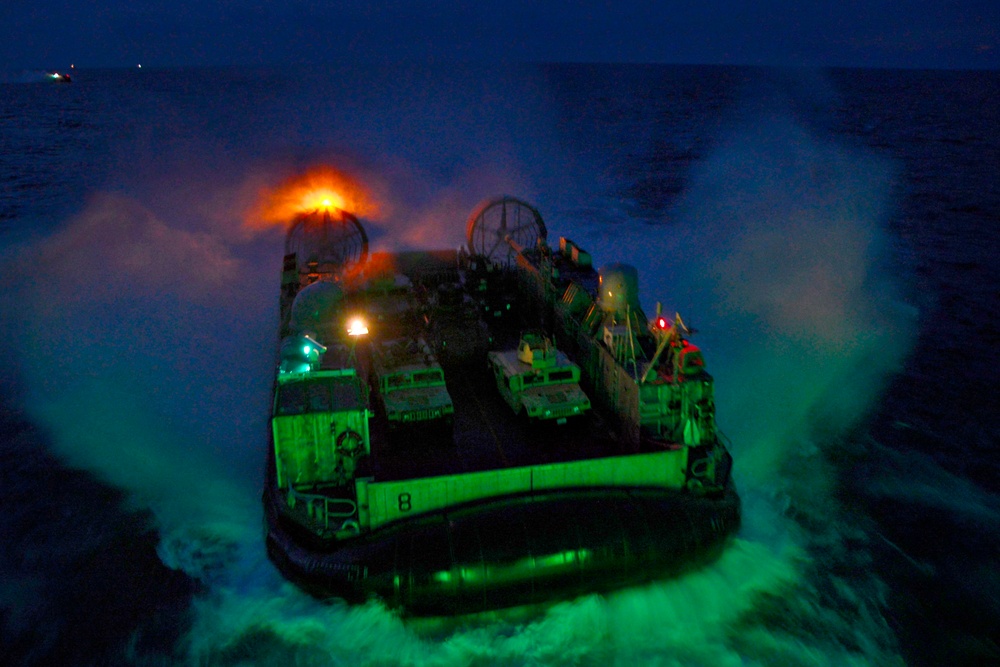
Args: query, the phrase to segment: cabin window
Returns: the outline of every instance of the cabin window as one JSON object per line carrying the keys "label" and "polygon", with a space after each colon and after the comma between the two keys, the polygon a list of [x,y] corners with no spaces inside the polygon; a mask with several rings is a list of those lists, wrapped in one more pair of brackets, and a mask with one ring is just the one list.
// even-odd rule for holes
{"label": "cabin window", "polygon": [[533,374],[530,374],[522,376],[522,381],[525,386],[531,385],[542,379],[541,376]]}
{"label": "cabin window", "polygon": [[356,409],[364,404],[358,379],[351,378],[288,383],[280,386],[277,397],[275,409],[275,416],[296,415],[317,412],[330,412],[348,409]]}
{"label": "cabin window", "polygon": [[279,393],[276,411],[277,415],[293,415],[311,412],[331,411],[331,399],[329,387],[325,382],[302,382],[282,386]]}
{"label": "cabin window", "polygon": [[357,409],[365,405],[367,400],[363,393],[360,382],[355,376],[348,378],[336,378],[329,383],[330,393],[334,410],[353,409]]}

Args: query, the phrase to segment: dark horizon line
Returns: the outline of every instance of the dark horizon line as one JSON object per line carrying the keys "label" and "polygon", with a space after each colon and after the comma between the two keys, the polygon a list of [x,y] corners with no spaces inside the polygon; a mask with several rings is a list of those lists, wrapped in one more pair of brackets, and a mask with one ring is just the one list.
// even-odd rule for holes
{"label": "dark horizon line", "polygon": [[319,67],[366,66],[393,67],[398,66],[510,66],[525,65],[548,66],[575,66],[706,67],[756,69],[817,70],[931,71],[952,72],[1000,72],[1000,66],[930,66],[923,64],[912,65],[802,64],[747,63],[733,62],[728,63],[688,61],[681,60],[668,62],[619,60],[615,61],[587,60],[454,60],[432,58],[428,59],[383,59],[373,60],[355,59],[333,60],[321,63],[295,61],[248,64],[161,64],[109,65],[103,64],[77,66],[75,62],[64,68],[42,67],[0,67],[0,71],[29,73],[36,72],[50,72],[71,73],[75,71],[150,70],[162,71],[177,70],[231,70],[235,69],[262,70],[289,67],[298,68]]}

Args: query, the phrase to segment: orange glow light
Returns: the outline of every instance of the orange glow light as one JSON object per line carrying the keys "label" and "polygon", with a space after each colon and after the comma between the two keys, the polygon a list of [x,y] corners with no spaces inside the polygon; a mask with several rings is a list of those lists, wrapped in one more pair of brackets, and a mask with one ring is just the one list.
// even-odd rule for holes
{"label": "orange glow light", "polygon": [[359,336],[366,335],[370,332],[364,319],[360,317],[354,317],[349,322],[347,331],[349,336]]}
{"label": "orange glow light", "polygon": [[345,210],[358,216],[367,217],[377,215],[379,208],[368,189],[353,177],[328,165],[317,165],[303,173],[287,179],[275,188],[263,188],[258,197],[258,203],[250,213],[248,223],[254,226],[287,225],[299,214],[334,208]]}
{"label": "orange glow light", "polygon": [[344,209],[348,208],[343,198],[337,192],[324,188],[320,188],[304,194],[301,200],[301,204],[300,209],[295,213],[310,212],[317,210],[324,210],[333,208]]}

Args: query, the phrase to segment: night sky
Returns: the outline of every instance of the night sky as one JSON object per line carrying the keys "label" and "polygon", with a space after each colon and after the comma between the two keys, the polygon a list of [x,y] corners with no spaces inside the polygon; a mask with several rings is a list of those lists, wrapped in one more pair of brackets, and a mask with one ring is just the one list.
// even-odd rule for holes
{"label": "night sky", "polygon": [[611,62],[695,63],[749,65],[994,69],[1000,67],[1000,3],[995,0],[844,0],[821,2],[794,0],[702,0],[698,2],[541,2],[534,0],[459,2],[455,0],[216,0],[6,0],[0,4],[0,69],[106,67],[245,66],[347,62],[448,61]]}

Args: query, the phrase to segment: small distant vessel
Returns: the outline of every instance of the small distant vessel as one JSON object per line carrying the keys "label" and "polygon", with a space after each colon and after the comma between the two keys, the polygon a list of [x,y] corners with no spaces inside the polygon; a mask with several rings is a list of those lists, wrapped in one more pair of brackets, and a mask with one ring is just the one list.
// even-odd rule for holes
{"label": "small distant vessel", "polygon": [[59,83],[71,83],[72,81],[71,75],[68,73],[50,72],[46,75],[54,82]]}
{"label": "small distant vessel", "polygon": [[740,502],[730,475],[732,459],[716,427],[713,380],[679,316],[646,318],[638,301],[636,269],[619,263],[595,271],[589,254],[566,237],[551,249],[538,209],[518,198],[501,197],[484,201],[466,221],[467,245],[461,249],[369,254],[367,233],[354,215],[331,207],[298,215],[287,233],[281,288],[281,349],[275,380],[264,499],[268,556],[286,576],[314,595],[360,601],[375,596],[411,614],[456,614],[534,603],[612,589],[678,573],[716,558],[740,524]]}

